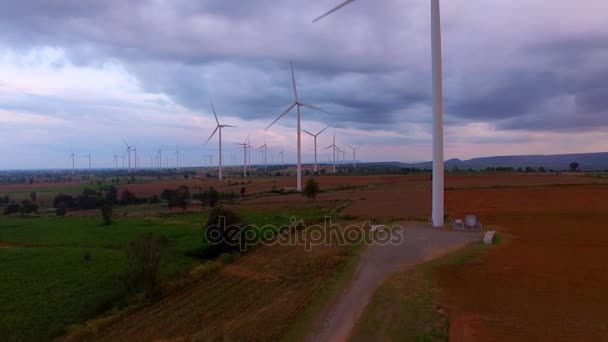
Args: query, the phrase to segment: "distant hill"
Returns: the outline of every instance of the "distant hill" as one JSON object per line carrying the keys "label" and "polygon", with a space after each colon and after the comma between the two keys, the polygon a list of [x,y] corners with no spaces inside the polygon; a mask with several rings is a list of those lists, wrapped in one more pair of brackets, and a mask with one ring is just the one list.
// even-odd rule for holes
{"label": "distant hill", "polygon": [[[569,164],[573,162],[579,163],[581,169],[586,171],[601,170],[608,170],[608,152],[602,152],[598,153],[586,153],[568,154],[544,155],[497,156],[474,158],[469,160],[451,159],[445,162],[446,168],[450,169],[456,167],[463,169],[483,169],[489,167],[512,167],[516,168],[529,166],[534,168],[543,167],[547,169],[561,170],[565,170],[569,169]],[[411,163],[385,162],[387,163],[370,163],[375,165],[396,166],[404,167],[431,168],[433,162]]]}

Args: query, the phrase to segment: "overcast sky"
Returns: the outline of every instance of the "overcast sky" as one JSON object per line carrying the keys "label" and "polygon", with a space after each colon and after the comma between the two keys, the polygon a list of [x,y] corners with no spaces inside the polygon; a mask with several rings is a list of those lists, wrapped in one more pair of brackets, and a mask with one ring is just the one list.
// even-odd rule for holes
{"label": "overcast sky", "polygon": [[[77,166],[86,167],[85,154],[92,153],[94,167],[113,166],[113,155],[125,153],[121,138],[138,148],[141,165],[149,165],[151,157],[160,147],[175,165],[175,148],[179,147],[181,165],[204,165],[212,153],[217,163],[217,137],[203,145],[216,125],[208,102],[213,101],[222,123],[239,126],[223,130],[224,157],[230,164],[235,156],[242,163],[242,154],[235,143],[244,141],[249,133],[255,147],[266,142],[272,150],[267,159],[278,161],[278,153],[283,147],[287,161],[295,161],[295,112],[264,133],[264,128],[293,102],[288,61],[294,63],[300,99],[331,112],[327,114],[303,109],[303,128],[315,132],[329,125],[335,127],[337,144],[363,145],[356,158],[365,161],[419,161],[431,159],[430,8],[428,0],[359,0],[317,24],[310,21],[340,0],[132,0],[29,0],[15,1],[1,0],[0,13],[0,169],[69,167],[69,153],[77,153]],[[608,0],[443,0],[442,7],[446,158],[468,158],[494,155],[590,152],[608,151]],[[312,139],[303,135],[304,160],[312,161]],[[318,138],[321,148],[331,144],[333,128]],[[330,152],[323,151],[319,158],[326,161]]]}

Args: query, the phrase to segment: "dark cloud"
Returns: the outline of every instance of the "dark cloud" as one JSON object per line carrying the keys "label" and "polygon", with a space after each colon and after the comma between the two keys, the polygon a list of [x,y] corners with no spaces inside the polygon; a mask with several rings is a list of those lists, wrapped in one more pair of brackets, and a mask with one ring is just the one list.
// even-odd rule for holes
{"label": "dark cloud", "polygon": [[[0,1],[0,43],[12,49],[28,49],[43,46],[61,47],[72,63],[95,64],[110,59],[119,59],[147,92],[167,94],[177,103],[195,111],[207,112],[211,99],[222,112],[248,119],[273,119],[292,101],[288,60],[294,60],[301,99],[332,111],[332,116],[307,111],[306,118],[330,122],[337,126],[390,129],[403,120],[403,113],[411,109],[430,106],[430,83],[428,29],[428,5],[424,2],[389,0],[380,5],[373,1],[359,1],[326,21],[312,25],[309,20],[337,1],[275,0],[243,1],[210,0],[204,1],[77,1]],[[446,123],[491,122],[501,129],[546,130],[587,129],[591,126],[608,126],[608,68],[605,64],[608,48],[605,26],[590,29],[573,19],[565,25],[586,27],[579,32],[572,30],[566,35],[553,35],[552,28],[521,24],[497,30],[481,11],[463,12],[460,5],[449,4],[444,17],[446,75]],[[474,23],[488,25],[475,30],[463,29]],[[60,111],[61,104],[50,104],[46,110]],[[418,117],[417,122],[430,122],[429,115]],[[480,0],[469,4],[472,8],[485,4]],[[530,3],[530,10],[536,10],[540,1]],[[514,39],[519,30],[526,39]],[[46,103],[39,99],[26,99],[31,102]],[[502,38],[488,39],[493,33]]]}

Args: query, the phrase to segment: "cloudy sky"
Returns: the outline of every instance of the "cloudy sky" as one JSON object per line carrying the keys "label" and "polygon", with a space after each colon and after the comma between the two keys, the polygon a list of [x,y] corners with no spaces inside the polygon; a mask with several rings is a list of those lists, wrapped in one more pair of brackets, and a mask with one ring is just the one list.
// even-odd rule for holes
{"label": "cloudy sky", "polygon": [[[77,153],[77,166],[86,166],[85,154],[93,153],[93,167],[113,166],[113,155],[125,152],[121,137],[137,147],[142,165],[150,165],[150,157],[161,147],[174,165],[177,145],[182,165],[204,165],[212,153],[217,163],[217,138],[204,145],[215,124],[209,104],[213,100],[221,122],[239,127],[224,130],[225,160],[243,159],[236,145],[250,134],[254,145],[262,145],[265,140],[272,150],[268,158],[278,162],[278,151],[284,148],[287,161],[295,160],[295,114],[287,116],[265,133],[263,129],[291,104],[289,61],[293,61],[301,99],[324,109],[332,114],[303,109],[303,128],[314,132],[328,125],[335,127],[338,144],[364,145],[356,156],[363,161],[418,161],[431,159],[430,9],[428,0],[359,0],[315,25],[310,20],[336,4],[339,0],[132,0],[24,0],[0,2],[0,169],[68,167],[70,152]],[[604,0],[451,0],[442,2],[446,157],[462,159],[493,155],[608,151],[608,2]],[[312,160],[312,139],[303,135],[304,159]],[[331,143],[333,129],[318,138],[323,147]],[[330,152],[323,151],[319,158],[326,161]]]}

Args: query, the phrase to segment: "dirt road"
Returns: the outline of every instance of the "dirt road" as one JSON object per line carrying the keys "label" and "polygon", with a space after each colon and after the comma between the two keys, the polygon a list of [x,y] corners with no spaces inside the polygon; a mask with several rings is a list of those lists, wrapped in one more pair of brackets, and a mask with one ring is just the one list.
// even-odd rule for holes
{"label": "dirt road", "polygon": [[352,284],[330,301],[326,310],[319,318],[315,328],[307,339],[311,341],[344,341],[348,339],[352,329],[375,291],[382,282],[392,274],[406,267],[435,258],[441,255],[459,248],[473,241],[481,241],[481,233],[449,232],[435,229],[420,223],[404,223],[401,231],[404,238],[400,244],[383,246],[377,245],[368,246],[363,252],[358,263],[356,272]]}

